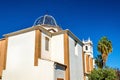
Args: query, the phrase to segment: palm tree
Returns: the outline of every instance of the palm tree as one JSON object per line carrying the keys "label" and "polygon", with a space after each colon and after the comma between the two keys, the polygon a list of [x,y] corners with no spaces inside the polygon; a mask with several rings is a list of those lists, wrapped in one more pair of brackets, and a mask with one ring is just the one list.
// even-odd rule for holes
{"label": "palm tree", "polygon": [[102,56],[101,55],[97,55],[97,57],[95,59],[95,63],[98,68],[102,69],[103,67],[103,63]]}
{"label": "palm tree", "polygon": [[97,48],[100,53],[101,53],[103,62],[103,66],[105,66],[107,58],[109,53],[112,52],[112,42],[111,41],[106,38],[108,37],[103,37],[99,40]]}

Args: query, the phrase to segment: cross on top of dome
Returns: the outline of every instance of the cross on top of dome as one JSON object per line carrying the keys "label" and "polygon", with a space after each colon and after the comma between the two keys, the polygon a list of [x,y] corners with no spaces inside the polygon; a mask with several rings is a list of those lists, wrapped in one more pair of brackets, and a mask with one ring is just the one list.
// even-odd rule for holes
{"label": "cross on top of dome", "polygon": [[45,16],[38,17],[35,21],[33,25],[33,26],[40,25],[44,25],[57,26],[57,24],[54,18],[55,17],[53,17],[50,15],[43,15]]}

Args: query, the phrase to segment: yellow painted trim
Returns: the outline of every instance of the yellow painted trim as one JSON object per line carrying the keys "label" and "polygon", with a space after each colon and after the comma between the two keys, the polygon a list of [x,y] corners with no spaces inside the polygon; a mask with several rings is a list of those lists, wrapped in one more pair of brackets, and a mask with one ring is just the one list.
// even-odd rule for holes
{"label": "yellow painted trim", "polygon": [[83,70],[84,80],[85,80],[85,57],[83,49],[82,50],[82,56],[83,66]]}
{"label": "yellow painted trim", "polygon": [[2,78],[2,74],[3,70],[7,69],[6,68],[7,55],[7,48],[8,42],[8,38],[7,38],[0,40],[0,80]]}
{"label": "yellow painted trim", "polygon": [[86,54],[86,71],[89,72],[89,55]]}
{"label": "yellow painted trim", "polygon": [[38,58],[41,58],[41,32],[38,28],[36,31],[35,29],[35,49],[34,62],[34,66],[38,66]]}
{"label": "yellow painted trim", "polygon": [[65,80],[70,80],[70,70],[69,57],[69,38],[67,33],[65,33],[64,36],[64,64],[68,66],[67,67],[65,73]]}
{"label": "yellow painted trim", "polygon": [[5,49],[4,54],[5,52],[4,59],[4,64],[3,68],[5,71],[6,67],[7,57],[7,52],[8,42],[8,38],[5,38],[5,42],[4,46],[5,44]]}

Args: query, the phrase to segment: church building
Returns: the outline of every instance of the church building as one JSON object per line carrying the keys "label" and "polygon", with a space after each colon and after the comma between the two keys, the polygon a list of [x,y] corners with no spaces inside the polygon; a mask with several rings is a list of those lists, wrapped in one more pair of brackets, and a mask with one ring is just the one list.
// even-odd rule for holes
{"label": "church building", "polygon": [[48,15],[45,15],[40,17],[35,21],[33,26],[32,27],[17,31],[10,33],[4,35],[4,38],[0,39],[0,80],[88,80],[87,74],[88,75],[94,67],[93,50],[93,44],[91,40],[90,39],[81,41],[78,37],[77,37],[69,30],[68,29],[64,30],[58,26],[55,20],[52,16]]}

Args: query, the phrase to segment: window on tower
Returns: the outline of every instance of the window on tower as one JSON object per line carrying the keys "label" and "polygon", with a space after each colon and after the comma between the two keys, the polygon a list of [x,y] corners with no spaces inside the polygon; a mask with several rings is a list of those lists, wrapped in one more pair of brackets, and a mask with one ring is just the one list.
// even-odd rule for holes
{"label": "window on tower", "polygon": [[88,50],[88,46],[85,46],[85,49]]}
{"label": "window on tower", "polygon": [[45,37],[45,50],[47,50],[48,52],[49,48],[49,38],[47,37]]}

